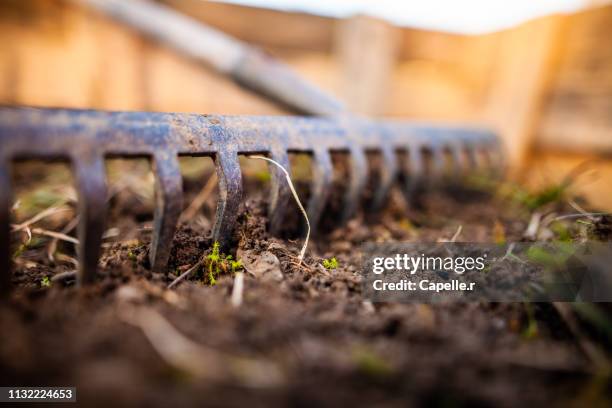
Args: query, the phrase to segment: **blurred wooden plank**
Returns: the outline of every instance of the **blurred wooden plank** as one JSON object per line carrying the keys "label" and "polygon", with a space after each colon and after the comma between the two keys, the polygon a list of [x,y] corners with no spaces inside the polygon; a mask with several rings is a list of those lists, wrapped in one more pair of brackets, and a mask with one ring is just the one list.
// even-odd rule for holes
{"label": "blurred wooden plank", "polygon": [[597,152],[609,154],[612,150],[612,48],[609,44],[612,33],[612,7],[605,7],[582,12],[569,17],[564,49],[554,80],[547,94],[548,104],[539,127],[539,136],[537,142],[540,149],[573,150],[593,153]]}
{"label": "blurred wooden plank", "polygon": [[0,3],[0,35],[11,42],[4,44],[0,53],[0,103],[52,107],[87,108],[117,110],[144,110],[239,114],[276,114],[285,112],[262,98],[258,97],[196,63],[141,37],[131,30],[93,11],[64,2],[52,0],[27,0],[16,2]]}
{"label": "blurred wooden plank", "polygon": [[489,123],[496,128],[504,140],[509,162],[514,169],[521,169],[532,146],[543,110],[545,92],[552,76],[560,45],[564,16],[550,16],[525,23],[517,28],[506,31],[501,36],[497,55],[492,57],[496,59],[487,108],[485,115]]}
{"label": "blurred wooden plank", "polygon": [[[77,9],[58,2],[46,4],[39,2],[27,2],[30,6],[19,26],[19,41],[15,62],[18,66],[19,77],[16,87],[15,103],[27,105],[77,107],[95,106],[94,84],[96,77],[96,55],[95,24],[90,24]],[[54,3],[54,8],[48,5]]]}
{"label": "blurred wooden plank", "polygon": [[96,64],[92,87],[92,97],[93,103],[98,109],[119,110],[139,110],[148,107],[147,74],[144,56],[147,42],[135,34],[131,30],[92,12],[87,20],[93,31],[95,46],[95,56]]}
{"label": "blurred wooden plank", "polygon": [[[285,11],[200,0],[158,0],[177,10],[240,39],[274,51],[280,50],[286,53],[307,51],[325,53],[333,53],[336,42],[336,24],[338,19],[297,12]],[[462,54],[465,47],[470,47],[473,40],[478,40],[480,36],[463,35],[422,29],[397,27],[398,58],[404,60],[414,59],[456,63],[463,60]]]}
{"label": "blurred wooden plank", "polygon": [[376,116],[387,112],[392,79],[397,57],[398,33],[396,29],[388,23],[381,20],[363,16],[358,16],[337,22],[336,53],[340,62],[343,99],[347,101],[350,110],[356,113]]}

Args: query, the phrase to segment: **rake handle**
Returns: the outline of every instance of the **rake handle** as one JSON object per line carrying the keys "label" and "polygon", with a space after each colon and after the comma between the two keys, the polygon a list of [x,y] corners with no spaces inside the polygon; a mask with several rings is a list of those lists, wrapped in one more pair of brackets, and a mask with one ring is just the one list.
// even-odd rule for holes
{"label": "rake handle", "polygon": [[239,84],[274,100],[301,114],[324,116],[332,116],[346,114],[346,108],[340,101],[320,89],[300,76],[288,66],[250,45],[163,5],[147,1],[135,0],[71,0],[75,3],[87,5],[149,36],[158,40],[192,58],[210,66],[219,72],[230,77]]}

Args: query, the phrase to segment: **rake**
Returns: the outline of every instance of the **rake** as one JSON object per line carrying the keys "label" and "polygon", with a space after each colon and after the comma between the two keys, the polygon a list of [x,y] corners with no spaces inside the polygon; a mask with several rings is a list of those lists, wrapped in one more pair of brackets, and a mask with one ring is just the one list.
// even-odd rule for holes
{"label": "rake", "polygon": [[[135,112],[109,112],[86,110],[7,107],[0,110],[0,292],[9,291],[11,260],[10,254],[11,162],[28,158],[68,160],[72,164],[78,195],[79,224],[77,233],[79,265],[76,283],[90,283],[95,281],[107,210],[104,160],[108,157],[146,157],[151,161],[155,179],[154,229],[149,255],[153,272],[165,272],[182,205],[182,180],[178,156],[208,156],[214,159],[219,186],[219,195],[212,237],[225,249],[230,245],[242,196],[242,179],[238,155],[264,154],[289,170],[289,153],[304,153],[312,156],[312,177],[307,212],[314,231],[324,212],[333,180],[332,153],[340,152],[349,154],[349,179],[345,190],[341,222],[349,220],[359,208],[371,174],[366,153],[376,153],[382,158],[369,210],[376,211],[383,207],[392,186],[400,179],[407,196],[414,195],[421,185],[434,185],[451,170],[454,181],[471,172],[484,170],[499,173],[503,157],[499,139],[490,130],[395,121],[378,121],[347,115],[340,104],[300,78],[288,68],[272,59],[259,60],[264,68],[242,77],[240,81],[302,112],[331,115],[327,117],[272,116],[268,117]],[[273,235],[280,230],[291,194],[281,170],[272,165],[269,207],[269,230]],[[133,19],[149,16],[142,10],[155,11],[157,18],[175,18],[197,31],[198,24],[163,7],[139,2],[124,2]],[[282,76],[295,79],[278,84],[270,81],[268,68]],[[246,45],[240,43],[241,51],[258,56]],[[113,16],[128,20],[115,8]],[[305,91],[299,98],[294,97],[296,91]],[[160,25],[150,23],[150,27],[159,30]],[[114,5],[115,1],[93,2]],[[201,30],[199,36],[210,34]]]}

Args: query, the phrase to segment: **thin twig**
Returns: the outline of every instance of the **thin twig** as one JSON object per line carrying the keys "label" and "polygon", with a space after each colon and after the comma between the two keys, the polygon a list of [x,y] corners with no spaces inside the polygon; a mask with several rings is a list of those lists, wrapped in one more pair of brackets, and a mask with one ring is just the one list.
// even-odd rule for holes
{"label": "thin twig", "polygon": [[16,265],[23,266],[28,269],[36,267],[42,267],[44,266],[36,262],[30,260],[24,259],[18,257],[13,260]]}
{"label": "thin twig", "polygon": [[23,230],[35,223],[49,216],[53,215],[57,213],[67,211],[71,208],[63,207],[50,207],[37,214],[31,218],[19,224],[14,224],[10,226],[14,232]]}
{"label": "thin twig", "polygon": [[293,265],[307,272],[312,273],[314,272],[314,269],[310,266],[303,262],[298,262],[300,263],[293,261],[289,261],[289,264]]}
{"label": "thin twig", "polygon": [[[54,263],[54,254],[57,248],[58,240],[56,237],[50,243],[47,250],[47,256],[50,261]],[[70,221],[60,232],[64,234],[68,234],[70,232],[78,225],[79,219],[78,215]]]}
{"label": "thin twig", "polygon": [[124,307],[117,310],[118,317],[123,321],[140,329],[158,355],[169,365],[194,376],[200,381],[230,381],[236,385],[254,388],[269,387],[278,387],[284,383],[284,375],[278,366],[265,360],[228,355],[221,351],[195,342],[180,332],[164,317],[153,309]]}
{"label": "thin twig", "polygon": [[448,240],[441,238],[438,239],[438,242],[443,243],[454,243],[461,233],[462,231],[463,226],[461,225],[460,224],[457,230],[451,238],[452,239]]}
{"label": "thin twig", "polygon": [[25,231],[27,236],[26,244],[29,244],[31,242],[32,238],[32,232],[30,228],[29,227],[25,227]]}
{"label": "thin twig", "polygon": [[114,238],[120,235],[120,231],[119,228],[113,227],[114,228],[109,228],[109,229],[105,231],[102,237],[104,239]]}
{"label": "thin twig", "polygon": [[604,352],[594,343],[583,334],[580,329],[573,313],[570,307],[570,304],[562,302],[552,302],[555,308],[570,330],[577,340],[579,345],[585,354],[597,368],[604,370],[609,370],[610,366]]}
{"label": "thin twig", "polygon": [[206,183],[190,204],[182,213],[180,216],[180,221],[186,221],[191,219],[197,214],[208,199],[214,190],[214,189],[217,184],[217,177],[215,173],[213,173]]}
{"label": "thin twig", "polygon": [[576,201],[572,199],[568,199],[568,203],[575,209],[580,213],[587,215],[588,213],[585,209],[580,206]]}
{"label": "thin twig", "polygon": [[247,156],[250,158],[258,159],[267,161],[273,164],[282,170],[285,175],[288,184],[294,198],[306,221],[307,227],[307,232],[304,244],[300,252],[298,259],[300,263],[302,262],[309,240],[311,228],[307,213],[300,201],[295,188],[288,172],[281,164],[267,157],[258,155],[254,155],[252,156]]}
{"label": "thin twig", "polygon": [[590,213],[579,213],[569,214],[558,216],[554,218],[554,221],[557,221],[565,219],[579,218],[586,217],[590,219],[591,221],[595,221],[594,216],[603,216],[612,215],[612,213],[600,212],[594,212]]}
{"label": "thin twig", "polygon": [[73,243],[73,244],[78,245],[79,241],[75,238],[58,232],[52,231],[47,230],[39,228],[30,229],[33,234],[35,234],[47,236],[54,238],[56,238],[60,240]]}
{"label": "thin twig", "polygon": [[540,226],[542,215],[540,212],[534,212],[531,217],[530,221],[526,230],[523,235],[527,238],[532,239],[536,239]]}
{"label": "thin twig", "polygon": [[236,272],[235,274],[231,300],[232,305],[237,308],[237,307],[241,306],[243,298],[244,284],[244,272]]}
{"label": "thin twig", "polygon": [[51,281],[55,282],[58,281],[62,281],[70,279],[76,278],[77,274],[77,273],[77,270],[69,271],[59,273],[51,277]]}
{"label": "thin twig", "polygon": [[194,272],[197,268],[201,266],[202,263],[203,262],[199,261],[191,267],[168,285],[168,289],[170,289],[183,280],[189,275]]}
{"label": "thin twig", "polygon": [[76,267],[78,267],[78,260],[70,256],[60,253],[57,254],[57,259],[60,261],[67,262],[72,264]]}
{"label": "thin twig", "polygon": [[450,242],[454,243],[457,239],[461,233],[462,231],[463,226],[461,225],[459,225],[458,229],[452,237],[450,241]]}
{"label": "thin twig", "polygon": [[[39,228],[31,229],[30,226],[47,217],[58,213],[70,210],[70,208],[64,207],[49,207],[20,224],[12,224],[11,228],[13,232],[25,231],[27,235],[27,244],[32,240],[32,234],[36,233],[41,235],[54,236],[50,234],[58,234],[52,242],[51,244],[55,243],[55,247],[58,239],[64,240],[78,244],[78,241],[62,233],[57,233]],[[50,260],[53,260],[51,255]]]}

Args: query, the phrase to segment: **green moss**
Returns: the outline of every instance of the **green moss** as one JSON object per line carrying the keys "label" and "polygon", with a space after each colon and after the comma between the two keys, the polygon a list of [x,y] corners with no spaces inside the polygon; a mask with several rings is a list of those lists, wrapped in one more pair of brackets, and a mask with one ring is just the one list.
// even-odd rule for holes
{"label": "green moss", "polygon": [[234,273],[244,268],[241,260],[233,260],[232,255],[221,254],[219,242],[215,241],[212,248],[211,253],[206,256],[203,263],[204,267],[207,272],[205,277],[209,284],[212,286],[216,285],[218,277],[223,273]]}
{"label": "green moss", "polygon": [[557,240],[564,242],[572,242],[572,234],[570,229],[565,223],[561,222],[554,222],[550,227],[554,234]]}
{"label": "green moss", "polygon": [[563,202],[568,196],[568,189],[571,185],[572,179],[567,179],[560,183],[549,185],[536,190],[529,190],[517,184],[508,182],[500,184],[497,189],[497,193],[501,198],[510,200],[523,207],[530,212],[545,206],[549,204]]}
{"label": "green moss", "polygon": [[528,208],[533,210],[541,207],[547,204],[560,201],[564,199],[566,191],[566,186],[560,185],[553,185],[545,188],[532,194],[528,194],[524,199],[524,203]]}
{"label": "green moss", "polygon": [[325,269],[332,270],[337,269],[339,265],[339,264],[336,258],[334,257],[330,258],[332,259],[324,259],[322,263]]}
{"label": "green moss", "polygon": [[234,273],[238,271],[243,269],[243,265],[241,260],[232,261],[230,262],[232,273]]}
{"label": "green moss", "polygon": [[563,241],[558,241],[551,243],[552,247],[550,248],[545,248],[541,246],[533,245],[528,249],[526,254],[528,259],[532,262],[548,268],[559,268],[566,264],[568,259],[574,254],[575,248],[571,242]]}

